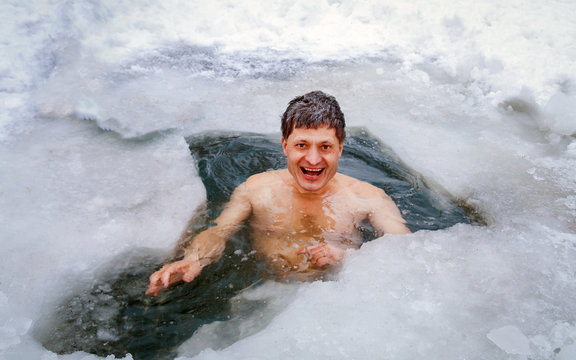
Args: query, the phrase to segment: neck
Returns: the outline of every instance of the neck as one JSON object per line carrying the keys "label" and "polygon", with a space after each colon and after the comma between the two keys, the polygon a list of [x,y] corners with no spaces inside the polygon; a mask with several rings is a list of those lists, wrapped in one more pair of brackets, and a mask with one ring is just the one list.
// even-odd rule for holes
{"label": "neck", "polygon": [[324,187],[315,191],[309,191],[304,189],[290,176],[289,184],[293,190],[294,193],[304,197],[313,199],[314,198],[324,198],[331,195],[335,193],[337,189],[336,183],[337,181],[335,176],[331,179],[329,181]]}

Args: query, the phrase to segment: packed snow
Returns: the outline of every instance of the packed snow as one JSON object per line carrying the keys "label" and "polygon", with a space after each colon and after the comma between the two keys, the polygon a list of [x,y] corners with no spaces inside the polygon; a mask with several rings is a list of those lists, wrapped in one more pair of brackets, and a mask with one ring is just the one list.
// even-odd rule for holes
{"label": "packed snow", "polygon": [[[408,235],[386,235],[348,253],[341,272],[334,281],[304,283],[289,291],[290,301],[277,303],[285,292],[271,285],[262,296],[273,299],[264,320],[238,338],[202,341],[218,323],[201,330],[177,351],[180,359],[421,359],[572,359],[576,353],[576,82],[576,3],[569,1],[409,1],[346,0],[254,2],[220,1],[7,1],[0,3],[0,101],[0,271],[0,359],[98,359],[82,352],[62,356],[44,349],[33,330],[61,299],[97,279],[105,266],[125,252],[145,247],[168,255],[196,207],[205,201],[205,192],[184,137],[211,129],[279,133],[279,118],[290,98],[312,90],[322,90],[338,98],[349,126],[364,126],[432,185],[477,209],[487,221],[487,226],[461,224],[439,231],[421,231]],[[244,329],[253,319],[233,325]]]}

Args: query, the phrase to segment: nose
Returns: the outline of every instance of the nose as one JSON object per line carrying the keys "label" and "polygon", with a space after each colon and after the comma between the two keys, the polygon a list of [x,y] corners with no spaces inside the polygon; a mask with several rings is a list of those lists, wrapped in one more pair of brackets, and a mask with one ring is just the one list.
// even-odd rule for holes
{"label": "nose", "polygon": [[319,151],[315,147],[311,147],[307,153],[305,159],[310,165],[316,165],[320,163],[321,161],[321,157]]}

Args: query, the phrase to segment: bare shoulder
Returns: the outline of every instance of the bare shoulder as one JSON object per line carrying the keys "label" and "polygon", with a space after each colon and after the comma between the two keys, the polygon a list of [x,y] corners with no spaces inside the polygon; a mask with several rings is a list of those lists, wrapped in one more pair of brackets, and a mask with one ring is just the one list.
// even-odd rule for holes
{"label": "bare shoulder", "polygon": [[272,171],[268,171],[256,174],[249,177],[246,181],[246,185],[250,188],[255,187],[267,186],[272,186],[281,181],[282,172],[287,170],[274,170]]}
{"label": "bare shoulder", "polygon": [[410,233],[405,221],[402,216],[400,211],[392,198],[385,193],[382,189],[360,180],[350,177],[342,175],[341,180],[341,186],[348,194],[347,198],[361,205],[361,209],[363,208],[372,225],[375,229],[383,234],[388,233],[401,234]]}
{"label": "bare shoulder", "polygon": [[389,198],[389,196],[381,189],[373,185],[355,178],[342,174],[337,174],[339,175],[338,179],[340,183],[341,188],[359,197],[364,198],[369,198],[380,197]]}
{"label": "bare shoulder", "polygon": [[233,204],[249,204],[252,206],[261,202],[261,199],[271,198],[277,191],[279,179],[277,171],[269,171],[250,176],[245,182],[237,186],[231,196],[228,205]]}
{"label": "bare shoulder", "polygon": [[286,186],[282,179],[283,172],[288,170],[274,170],[253,175],[249,177],[243,185],[247,195],[251,197],[271,197],[276,193],[281,192],[281,189]]}

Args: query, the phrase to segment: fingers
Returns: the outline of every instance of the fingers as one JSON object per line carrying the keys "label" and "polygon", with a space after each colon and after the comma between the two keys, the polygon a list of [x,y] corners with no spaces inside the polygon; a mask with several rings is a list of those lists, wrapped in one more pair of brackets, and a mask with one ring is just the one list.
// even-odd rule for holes
{"label": "fingers", "polygon": [[159,286],[154,286],[150,285],[145,293],[145,295],[149,295],[152,294],[156,297],[157,297],[159,293],[163,288],[164,287]]}
{"label": "fingers", "polygon": [[198,276],[202,269],[202,268],[199,264],[181,260],[170,264],[165,265],[159,270],[151,275],[149,287],[145,293],[146,295],[153,294],[157,296],[160,291],[167,288],[172,284],[181,281],[190,282]]}
{"label": "fingers", "polygon": [[170,279],[172,275],[172,273],[170,270],[166,269],[167,270],[164,270],[161,276],[161,282],[163,287],[166,288],[170,285]]}
{"label": "fingers", "polygon": [[150,281],[148,288],[145,293],[147,295],[154,294],[155,298],[158,295],[159,291],[163,288],[160,282],[161,272],[162,271],[157,271],[151,275],[149,279]]}
{"label": "fingers", "polygon": [[309,246],[298,250],[297,255],[304,254],[307,256],[309,262],[315,265],[322,266],[336,263],[342,259],[343,255],[343,250],[335,248],[325,243],[321,243],[315,245]]}
{"label": "fingers", "polygon": [[335,263],[336,261],[335,262],[332,258],[324,257],[326,256],[322,257],[321,257],[316,260],[316,265],[321,266],[323,266]]}
{"label": "fingers", "polygon": [[297,252],[298,255],[303,254],[309,255],[310,256],[324,252],[326,248],[328,245],[324,243],[320,243],[320,244],[313,245],[299,249]]}
{"label": "fingers", "polygon": [[314,256],[327,256],[329,253],[329,248],[327,244],[323,243],[312,246],[308,248],[309,252],[309,253]]}
{"label": "fingers", "polygon": [[163,287],[160,281],[161,273],[161,271],[157,271],[150,276],[150,283],[146,292],[144,293],[147,295],[153,294],[156,297],[160,291],[161,289],[162,291]]}

